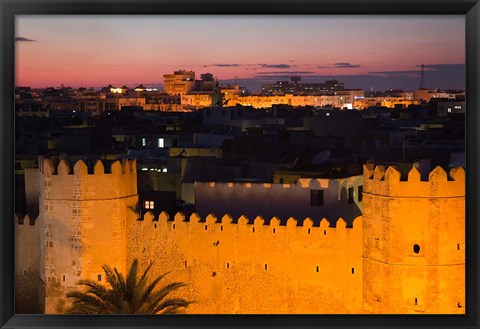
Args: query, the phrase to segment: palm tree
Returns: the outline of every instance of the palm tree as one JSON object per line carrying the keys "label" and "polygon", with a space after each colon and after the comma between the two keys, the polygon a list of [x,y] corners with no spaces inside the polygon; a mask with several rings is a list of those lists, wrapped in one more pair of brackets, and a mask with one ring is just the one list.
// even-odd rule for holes
{"label": "palm tree", "polygon": [[79,284],[87,287],[86,291],[74,291],[67,294],[67,298],[74,298],[73,304],[67,313],[74,314],[174,314],[187,307],[191,303],[181,298],[166,298],[171,292],[186,285],[184,283],[176,282],[168,284],[156,290],[157,285],[168,273],[159,276],[149,283],[147,277],[148,273],[154,263],[152,261],[137,281],[138,260],[136,258],[132,263],[128,275],[125,280],[122,274],[118,272],[116,268],[112,268],[106,265],[102,266],[106,276],[107,286],[102,285],[92,280],[80,280]]}

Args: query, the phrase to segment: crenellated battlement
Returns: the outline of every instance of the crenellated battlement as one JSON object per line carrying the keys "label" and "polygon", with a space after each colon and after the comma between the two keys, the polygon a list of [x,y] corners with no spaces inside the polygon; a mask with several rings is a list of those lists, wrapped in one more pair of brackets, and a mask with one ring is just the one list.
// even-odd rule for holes
{"label": "crenellated battlement", "polygon": [[[300,178],[296,183],[292,184],[288,183],[280,184],[267,183],[233,182],[210,182],[206,183],[202,182],[196,182],[195,185],[203,185],[212,188],[222,189],[233,190],[237,188],[248,189],[252,189],[253,191],[264,190],[270,191],[277,190],[295,190],[299,188],[305,189],[320,188],[328,188],[329,184],[331,184],[332,179],[322,178]],[[348,178],[342,179],[347,180]]]}
{"label": "crenellated battlement", "polygon": [[16,225],[23,226],[33,226],[37,225],[37,223],[38,217],[34,218],[30,218],[30,217],[28,214],[24,215],[18,214],[14,214],[14,221]]}
{"label": "crenellated battlement", "polygon": [[421,198],[444,197],[465,197],[465,171],[462,167],[452,168],[448,175],[444,169],[438,166],[431,171],[428,176],[428,180],[422,180],[421,175],[417,168],[413,167],[409,172],[406,180],[403,180],[400,172],[396,167],[392,166],[385,168],[385,166],[368,164],[363,166],[364,184],[363,192],[372,194],[396,197],[414,197]]}
{"label": "crenellated battlement", "polygon": [[73,168],[69,162],[62,159],[56,167],[51,159],[44,159],[39,169],[42,176],[43,188],[40,192],[48,199],[94,200],[123,197],[137,194],[137,183],[136,160],[128,160],[126,159],[114,161],[107,170],[101,160],[97,160],[93,168],[88,168],[84,161],[79,160],[74,163]]}
{"label": "crenellated battlement", "polygon": [[302,221],[298,221],[295,217],[290,217],[283,225],[279,218],[273,216],[267,224],[265,220],[261,215],[251,219],[243,215],[239,217],[237,221],[233,220],[232,216],[226,214],[220,218],[212,214],[203,218],[195,212],[188,218],[181,212],[177,213],[171,218],[169,214],[165,212],[160,213],[157,219],[151,212],[146,212],[142,219],[137,221],[136,225],[145,225],[145,223],[153,223],[167,227],[174,230],[180,227],[195,226],[203,226],[203,231],[207,232],[228,230],[232,229],[247,230],[253,233],[257,233],[263,230],[271,230],[280,228],[279,232],[284,231],[288,232],[291,231],[306,230],[313,235],[316,230],[324,232],[325,230],[351,233],[354,231],[361,231],[361,227],[362,217],[360,216],[355,219],[352,227],[347,227],[346,221],[342,218],[338,218],[335,226],[330,226],[331,222],[324,217],[317,226],[310,218],[306,218]]}
{"label": "crenellated battlement", "polygon": [[89,172],[88,168],[83,160],[76,161],[73,166],[73,172],[71,169],[71,164],[66,160],[61,160],[56,167],[52,160],[45,158],[40,168],[40,173],[48,175],[60,175],[58,176],[73,175],[79,176],[84,175],[101,175],[105,174],[110,175],[126,175],[136,172],[136,160],[131,160],[127,159],[117,160],[111,163],[109,169],[111,170],[105,170],[104,164],[101,160],[97,160],[93,168],[93,172]]}

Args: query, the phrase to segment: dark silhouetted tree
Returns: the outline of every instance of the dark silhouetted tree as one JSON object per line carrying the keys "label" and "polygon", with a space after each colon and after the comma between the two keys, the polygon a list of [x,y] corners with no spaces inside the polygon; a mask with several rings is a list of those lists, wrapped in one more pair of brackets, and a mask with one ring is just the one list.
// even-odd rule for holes
{"label": "dark silhouetted tree", "polygon": [[105,273],[107,285],[103,285],[91,280],[82,280],[78,283],[86,288],[85,291],[74,291],[67,294],[67,297],[74,299],[72,306],[67,312],[71,314],[176,314],[188,307],[191,302],[181,298],[166,298],[171,293],[186,284],[178,282],[170,283],[157,289],[158,284],[168,273],[159,276],[149,282],[148,275],[153,263],[150,264],[139,278],[137,277],[138,261],[136,258],[132,263],[128,274],[126,278],[114,268],[104,265],[102,267]]}

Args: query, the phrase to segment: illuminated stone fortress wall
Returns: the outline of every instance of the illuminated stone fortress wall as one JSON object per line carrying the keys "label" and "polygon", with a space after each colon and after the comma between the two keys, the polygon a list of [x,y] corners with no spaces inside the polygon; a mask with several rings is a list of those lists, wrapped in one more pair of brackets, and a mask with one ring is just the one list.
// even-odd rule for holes
{"label": "illuminated stone fortress wall", "polygon": [[152,259],[156,259],[155,271],[159,274],[173,269],[173,276],[189,283],[189,288],[183,294],[194,300],[202,301],[191,306],[189,311],[195,313],[464,313],[465,273],[464,233],[465,229],[464,168],[452,169],[449,175],[439,166],[423,181],[417,169],[412,169],[404,178],[396,168],[364,167],[363,216],[356,218],[352,228],[347,228],[344,219],[339,219],[333,228],[326,218],[316,225],[309,219],[288,219],[285,226],[276,218],[247,218],[241,215],[236,224],[228,214],[221,218],[210,215],[205,218],[194,215],[187,222],[181,213],[172,218],[163,213],[157,218],[148,215],[140,222],[132,223],[128,244],[132,251],[129,261],[136,257],[146,264]]}
{"label": "illuminated stone fortress wall", "polygon": [[[465,313],[465,291],[465,174],[463,168],[452,169],[449,174],[438,167],[422,179],[415,167],[404,177],[394,168],[364,167],[363,216],[356,217],[350,229],[343,219],[327,218],[314,225],[311,219],[291,218],[281,224],[279,218],[235,218],[222,214],[209,215],[202,218],[195,214],[186,219],[180,213],[170,218],[164,212],[156,219],[149,212],[141,219],[134,210],[138,202],[135,162],[115,162],[111,167],[111,173],[107,173],[99,161],[91,173],[82,161],[75,164],[72,172],[67,163],[62,161],[56,170],[50,160],[45,160],[40,169],[40,215],[36,225],[45,225],[40,231],[40,255],[44,251],[44,259],[40,258],[39,272],[45,283],[45,313],[63,313],[68,305],[64,294],[75,287],[79,278],[86,278],[103,281],[101,265],[108,264],[124,272],[127,265],[136,257],[143,267],[154,260],[153,275],[171,272],[167,278],[172,281],[182,281],[188,285],[175,293],[196,302],[188,308],[189,313]],[[18,264],[28,265],[24,257],[38,247],[22,239],[16,247],[22,250]]]}
{"label": "illuminated stone fortress wall", "polygon": [[170,221],[163,212],[157,219],[147,215],[142,221],[132,224],[129,228],[129,261],[138,257],[145,266],[151,260],[155,260],[154,272],[158,274],[173,270],[171,277],[189,284],[180,294],[198,302],[189,307],[188,313],[362,313],[362,261],[361,250],[362,236],[361,219],[356,220],[352,228],[346,228],[346,223],[341,219],[337,220],[336,227],[330,227],[328,220],[324,219],[319,226],[312,226],[312,220],[306,219],[300,227],[297,220],[291,218],[282,226],[277,218],[270,219],[268,226],[262,217],[248,219],[242,215],[235,224],[229,215],[219,218],[209,215],[205,219],[193,214],[187,223],[182,214],[178,214]]}

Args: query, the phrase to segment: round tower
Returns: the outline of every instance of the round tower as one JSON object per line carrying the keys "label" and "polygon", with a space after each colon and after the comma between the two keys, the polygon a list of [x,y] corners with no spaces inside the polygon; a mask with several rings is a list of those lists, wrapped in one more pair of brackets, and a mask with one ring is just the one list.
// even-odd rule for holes
{"label": "round tower", "polygon": [[465,172],[463,168],[453,168],[448,175],[441,167],[436,167],[429,175],[428,180],[422,180],[419,171],[414,167],[409,173],[405,180],[401,179],[401,173],[393,167],[371,166],[366,165],[364,169],[363,212],[363,301],[365,313],[417,313],[465,313]]}
{"label": "round tower", "polygon": [[133,212],[138,201],[135,161],[123,160],[114,162],[107,172],[100,160],[96,164],[91,172],[82,160],[76,162],[72,171],[69,164],[63,160],[55,167],[50,159],[44,159],[40,167],[40,217],[44,225],[44,265],[42,276],[45,283],[45,313],[64,313],[71,301],[66,298],[67,292],[77,289],[79,280],[88,279],[105,284],[105,276],[101,266],[106,264],[112,267],[117,267],[119,271],[125,273],[126,263],[126,220],[132,220]]}

